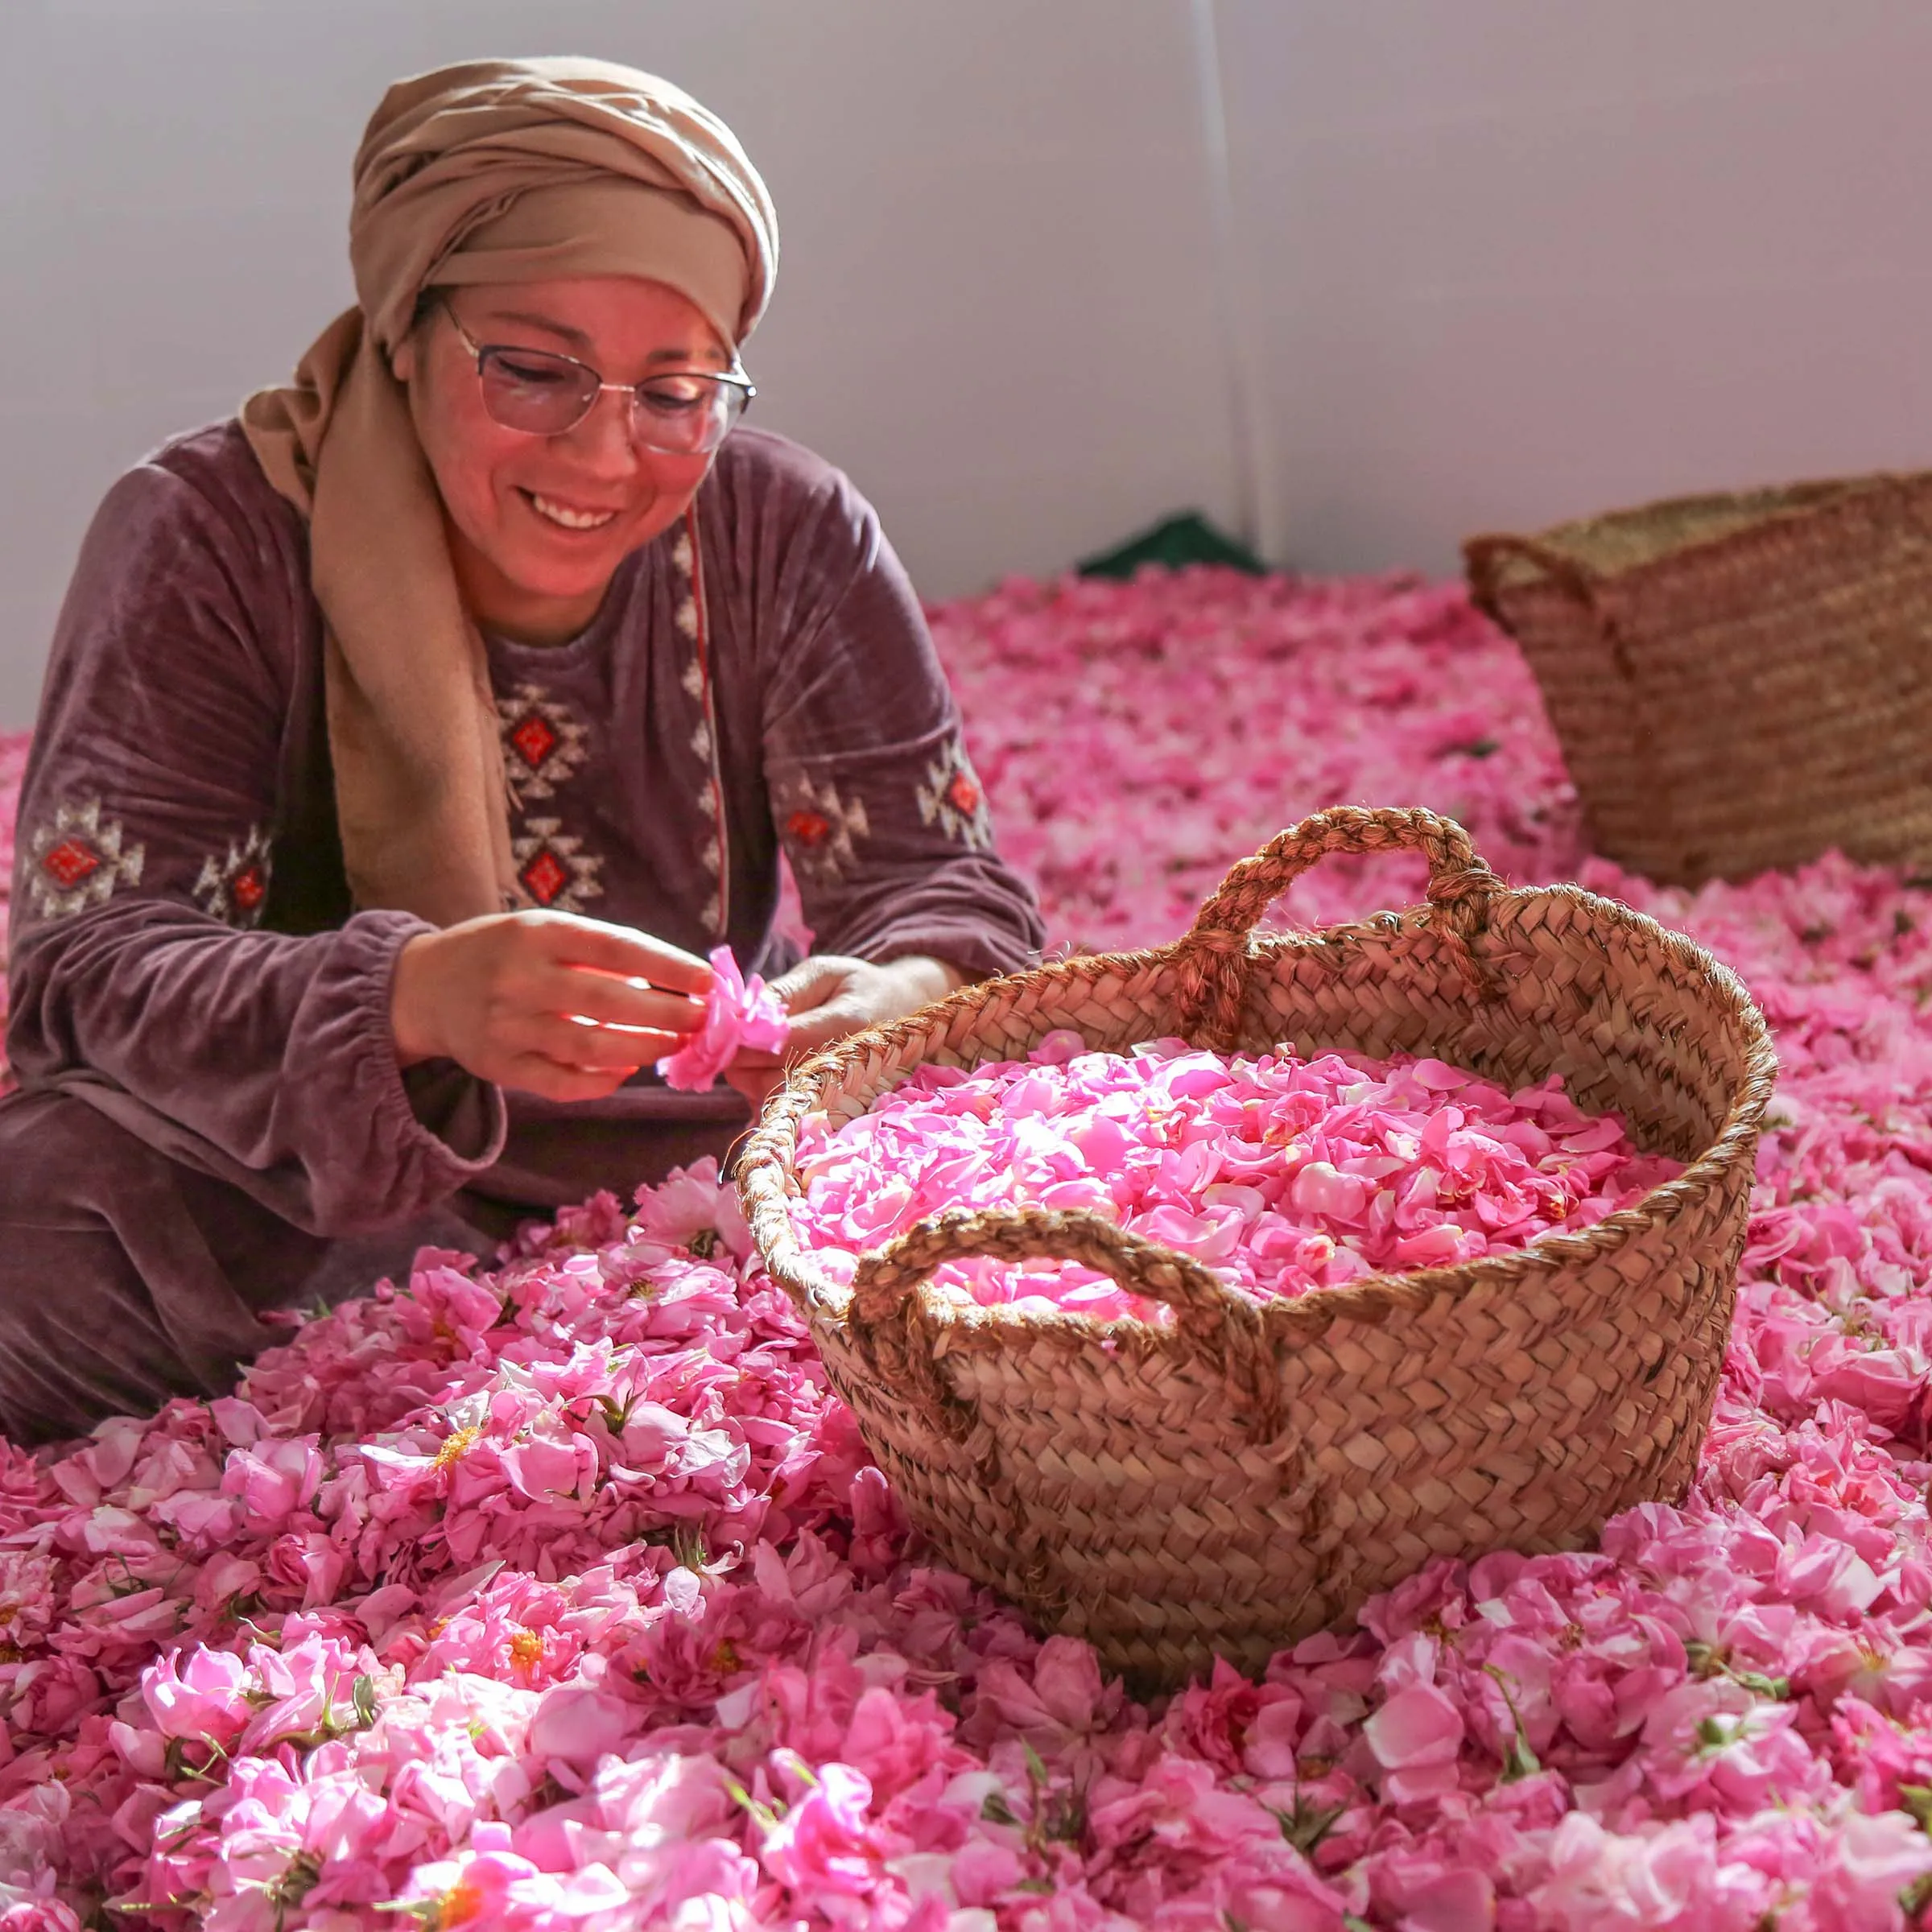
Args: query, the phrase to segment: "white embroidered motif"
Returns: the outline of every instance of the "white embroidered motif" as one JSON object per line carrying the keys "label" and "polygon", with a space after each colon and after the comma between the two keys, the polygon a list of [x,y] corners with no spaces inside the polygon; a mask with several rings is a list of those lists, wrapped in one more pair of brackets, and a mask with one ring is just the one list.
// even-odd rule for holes
{"label": "white embroidered motif", "polygon": [[225,857],[208,855],[192,889],[193,896],[211,917],[246,931],[258,925],[266,903],[271,873],[270,842],[264,828],[254,826],[241,841],[229,840]]}
{"label": "white embroidered motif", "polygon": [[781,789],[778,821],[786,850],[796,871],[815,881],[836,884],[855,861],[855,840],[872,836],[863,799],[844,799],[829,777],[816,785],[802,773]]}
{"label": "white embroidered motif", "polygon": [[993,830],[983,788],[961,741],[956,737],[927,770],[925,782],[916,789],[923,821],[929,826],[936,822],[947,836],[975,851],[991,849]]}
{"label": "white embroidered motif", "polygon": [[700,848],[701,861],[715,878],[721,875],[723,862],[723,842],[717,828],[720,816],[720,804],[715,782],[708,780],[700,791],[699,802],[712,821],[712,828],[706,836]]}
{"label": "white embroidered motif", "polygon": [[126,842],[122,822],[102,817],[101,801],[96,797],[78,806],[64,805],[31,836],[27,886],[35,913],[45,919],[67,917],[105,902],[121,885],[138,886],[142,875],[145,847]]}
{"label": "white embroidered motif", "polygon": [[562,836],[560,819],[531,818],[526,822],[526,836],[512,840],[512,851],[522,886],[537,906],[572,912],[582,912],[584,901],[601,896],[604,889],[597,876],[604,862],[601,857],[582,853],[580,837]]}
{"label": "white embroidered motif", "polygon": [[526,800],[551,798],[556,786],[570,778],[588,756],[588,729],[561,704],[548,700],[539,686],[522,683],[512,695],[496,700],[504,748],[506,777],[514,800],[521,807]]}

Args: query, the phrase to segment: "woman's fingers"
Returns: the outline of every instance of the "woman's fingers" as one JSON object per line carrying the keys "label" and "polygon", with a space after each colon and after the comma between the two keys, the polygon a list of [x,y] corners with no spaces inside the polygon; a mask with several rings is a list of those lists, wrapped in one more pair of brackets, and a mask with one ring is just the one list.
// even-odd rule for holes
{"label": "woman's fingers", "polygon": [[704,1022],[704,1003],[677,993],[659,991],[593,971],[546,963],[518,994],[532,1009],[591,1020],[606,1025],[652,1030],[681,1038],[697,1030]]}
{"label": "woman's fingers", "polygon": [[854,968],[861,963],[838,956],[812,954],[772,982],[772,989],[795,1018],[818,1008],[838,997],[851,983]]}
{"label": "woman's fingers", "polygon": [[836,999],[793,1016],[790,1043],[791,1058],[841,1038],[872,1022],[869,1016],[854,1003]]}
{"label": "woman's fingers", "polygon": [[685,1036],[660,1029],[612,1028],[552,1013],[527,1014],[508,1030],[508,1042],[518,1051],[534,1051],[563,1064],[598,1070],[623,1068],[629,1073],[677,1051]]}
{"label": "woman's fingers", "polygon": [[563,914],[514,913],[491,915],[410,940],[398,956],[391,990],[391,1026],[402,1064],[446,1055],[481,1078],[560,1100],[597,1097],[612,1092],[643,1066],[675,1051],[704,1022],[703,998],[714,977],[707,963],[640,932]]}
{"label": "woman's fingers", "polygon": [[635,930],[565,914],[521,914],[540,937],[547,954],[554,962],[622,981],[636,980],[671,992],[702,998],[709,991],[714,976],[707,961]]}

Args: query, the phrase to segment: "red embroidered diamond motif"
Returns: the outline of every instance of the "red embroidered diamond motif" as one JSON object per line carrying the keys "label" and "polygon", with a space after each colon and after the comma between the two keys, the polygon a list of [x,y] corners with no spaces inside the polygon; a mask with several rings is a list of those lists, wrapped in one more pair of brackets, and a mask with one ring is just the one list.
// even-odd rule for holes
{"label": "red embroidered diamond motif", "polygon": [[526,714],[509,734],[509,741],[532,772],[539,770],[559,744],[559,733],[543,717],[534,711]]}
{"label": "red embroidered diamond motif", "polygon": [[230,890],[234,904],[244,912],[252,912],[261,904],[266,894],[266,885],[260,868],[251,864],[236,877]]}
{"label": "red embroidered diamond motif", "polygon": [[795,840],[808,849],[815,848],[824,843],[832,830],[830,820],[821,813],[808,810],[799,810],[791,815],[786,823],[786,828]]}
{"label": "red embroidered diamond motif", "polygon": [[70,891],[97,870],[102,862],[101,855],[83,840],[69,836],[53,845],[41,858],[42,869],[64,890]]}
{"label": "red embroidered diamond motif", "polygon": [[526,890],[539,904],[547,906],[553,902],[569,883],[569,873],[554,853],[545,848],[524,868],[519,876]]}
{"label": "red embroidered diamond motif", "polygon": [[947,792],[947,799],[960,813],[969,817],[976,813],[982,800],[980,789],[966,771],[961,770],[955,774]]}

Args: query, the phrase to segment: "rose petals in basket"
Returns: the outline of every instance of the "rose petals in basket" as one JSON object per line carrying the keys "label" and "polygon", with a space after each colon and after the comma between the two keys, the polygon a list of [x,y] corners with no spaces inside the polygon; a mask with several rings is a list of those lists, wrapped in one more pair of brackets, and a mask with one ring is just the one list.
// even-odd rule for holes
{"label": "rose petals in basket", "polygon": [[[1203,1264],[1230,1286],[1258,1302],[1422,1266],[1447,1265],[1524,1246],[1539,1235],[1587,1228],[1682,1171],[1675,1161],[1636,1154],[1616,1117],[1590,1117],[1572,1105],[1556,1077],[1514,1093],[1439,1060],[1397,1055],[1384,1062],[1345,1052],[1222,1057],[1173,1038],[1146,1042],[1125,1054],[1092,1051],[1077,1033],[1050,1034],[1024,1061],[993,1062],[968,1072],[927,1063],[861,1116],[833,1129],[822,1115],[808,1118],[800,1133],[799,1230],[828,1275],[850,1282],[857,1249],[879,1245],[946,1208],[1022,1205],[1091,1211]],[[943,1265],[932,1277],[935,1292],[954,1302],[1164,1322],[1167,1311],[1080,1264],[1038,1259],[1016,1267],[971,1258]]]}

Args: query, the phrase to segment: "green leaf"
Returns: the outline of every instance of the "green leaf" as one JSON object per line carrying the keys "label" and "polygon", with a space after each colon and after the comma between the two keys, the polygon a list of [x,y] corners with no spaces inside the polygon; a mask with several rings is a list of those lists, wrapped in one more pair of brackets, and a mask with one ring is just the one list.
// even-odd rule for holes
{"label": "green leaf", "polygon": [[1899,1787],[1900,1796],[1904,1806],[1922,1830],[1932,1833],[1932,1786],[1901,1784]]}
{"label": "green leaf", "polygon": [[1509,1688],[1505,1673],[1496,1666],[1485,1664],[1482,1669],[1496,1681],[1511,1717],[1514,1733],[1505,1753],[1501,1772],[1501,1781],[1509,1783],[1540,1774],[1542,1766],[1530,1744],[1519,1711]]}
{"label": "green leaf", "polygon": [[778,1822],[779,1814],[774,1809],[754,1798],[741,1784],[728,1775],[724,1781],[729,1796],[744,1810],[766,1831],[772,1831]]}
{"label": "green leaf", "polygon": [[353,1690],[353,1703],[358,1724],[362,1729],[371,1728],[376,1722],[377,1707],[374,1679],[365,1673],[354,1678]]}
{"label": "green leaf", "polygon": [[1004,1826],[1017,1826],[1020,1822],[1001,1791],[989,1792],[983,1803],[980,1815],[983,1820]]}
{"label": "green leaf", "polygon": [[1736,1740],[1737,1726],[1716,1715],[1711,1715],[1700,1719],[1695,1732],[1699,1745],[1705,1751],[1722,1750]]}
{"label": "green leaf", "polygon": [[1304,1857],[1311,1856],[1348,1808],[1345,1802],[1327,1806],[1309,1804],[1298,1796],[1292,1811],[1273,1810],[1285,1840]]}

